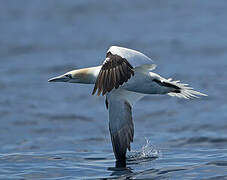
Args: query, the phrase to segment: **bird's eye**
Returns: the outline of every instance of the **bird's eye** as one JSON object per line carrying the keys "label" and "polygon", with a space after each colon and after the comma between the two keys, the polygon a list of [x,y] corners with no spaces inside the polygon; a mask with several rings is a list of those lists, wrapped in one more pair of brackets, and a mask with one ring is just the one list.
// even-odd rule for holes
{"label": "bird's eye", "polygon": [[72,75],[70,74],[66,74],[65,77],[72,78]]}

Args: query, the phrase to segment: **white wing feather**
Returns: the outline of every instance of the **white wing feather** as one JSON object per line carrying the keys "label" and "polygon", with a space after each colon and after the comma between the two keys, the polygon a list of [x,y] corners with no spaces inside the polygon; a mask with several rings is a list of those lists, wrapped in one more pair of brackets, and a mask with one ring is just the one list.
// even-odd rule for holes
{"label": "white wing feather", "polygon": [[144,68],[149,70],[153,70],[156,66],[151,58],[150,58],[142,53],[135,50],[130,49],[122,47],[116,46],[111,46],[107,52],[111,52],[112,54],[116,54],[122,57],[123,58],[127,59],[128,62],[134,67],[144,67]]}

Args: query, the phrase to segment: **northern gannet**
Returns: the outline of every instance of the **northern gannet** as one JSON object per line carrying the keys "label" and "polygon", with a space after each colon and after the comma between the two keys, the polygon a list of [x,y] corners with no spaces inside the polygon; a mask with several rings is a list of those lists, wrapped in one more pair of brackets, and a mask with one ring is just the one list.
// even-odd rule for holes
{"label": "northern gannet", "polygon": [[130,152],[130,143],[133,142],[134,128],[132,117],[132,107],[134,103],[143,97],[148,94],[167,94],[171,96],[176,96],[180,98],[190,99],[191,98],[198,98],[198,96],[207,96],[207,95],[194,90],[186,84],[180,83],[180,81],[174,81],[170,78],[166,79],[151,71],[157,68],[153,61],[147,56],[140,52],[131,49],[115,46],[111,46],[107,52],[105,60],[101,66],[92,67],[74,70],[48,80],[50,82],[64,82],[75,83],[94,84],[93,95],[97,92],[97,96],[101,94],[106,96],[106,107],[109,112],[109,129],[114,153],[116,160],[116,167],[126,167],[126,154],[127,148]]}

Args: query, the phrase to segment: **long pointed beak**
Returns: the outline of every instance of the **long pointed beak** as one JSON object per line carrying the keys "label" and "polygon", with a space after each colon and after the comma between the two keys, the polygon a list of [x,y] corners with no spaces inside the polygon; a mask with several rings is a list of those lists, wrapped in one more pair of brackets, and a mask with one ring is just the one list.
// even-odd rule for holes
{"label": "long pointed beak", "polygon": [[66,82],[70,79],[65,76],[66,75],[62,75],[60,76],[54,77],[48,80],[48,82]]}

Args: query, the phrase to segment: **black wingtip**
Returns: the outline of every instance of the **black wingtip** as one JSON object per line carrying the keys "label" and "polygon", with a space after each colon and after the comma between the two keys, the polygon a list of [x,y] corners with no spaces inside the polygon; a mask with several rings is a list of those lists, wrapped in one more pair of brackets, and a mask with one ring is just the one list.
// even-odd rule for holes
{"label": "black wingtip", "polygon": [[93,96],[95,94],[96,90],[94,87],[92,94]]}
{"label": "black wingtip", "polygon": [[96,81],[93,91],[92,90],[92,95],[96,95],[95,94],[97,90],[97,81]]}

